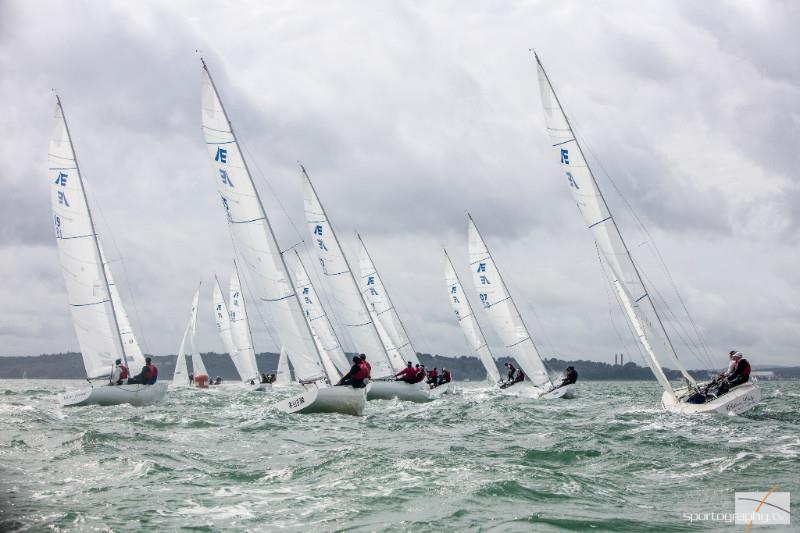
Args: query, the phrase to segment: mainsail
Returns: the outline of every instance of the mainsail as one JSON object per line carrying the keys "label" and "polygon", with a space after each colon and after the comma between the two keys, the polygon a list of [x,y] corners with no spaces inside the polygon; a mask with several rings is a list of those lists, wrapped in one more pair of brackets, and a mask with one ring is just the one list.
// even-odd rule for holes
{"label": "mainsail", "polygon": [[307,324],[280,249],[224,108],[205,64],[203,62],[202,83],[202,121],[204,137],[214,170],[214,176],[228,222],[232,239],[252,295],[265,304],[280,341],[292,355],[296,375],[302,380],[315,380],[324,377],[324,371],[320,364],[318,353]]}
{"label": "mainsail", "polygon": [[469,216],[469,255],[474,284],[483,307],[500,338],[507,348],[514,350],[515,358],[529,378],[537,387],[552,385],[545,367],[516,306],[500,274],[496,265],[471,216]]}
{"label": "mainsail", "polygon": [[[212,299],[214,308],[215,320],[224,348],[231,358],[235,366],[237,361],[236,357],[237,351],[232,337],[229,311],[221,290],[218,280],[215,275],[215,284],[213,290],[213,295]],[[240,371],[240,377],[242,376]]]}
{"label": "mainsail", "polygon": [[[298,254],[296,254],[297,263],[296,274],[296,285],[305,313],[324,363],[330,377],[345,374],[350,370],[350,366],[333,327],[302,262]],[[327,363],[328,359],[334,366],[333,370]]]}
{"label": "mainsail", "polygon": [[278,385],[286,386],[292,383],[292,378],[287,355],[285,348],[283,346],[280,352],[274,384]]}
{"label": "mainsail", "polygon": [[356,280],[325,211],[304,168],[302,168],[304,179],[304,207],[306,219],[313,241],[313,245],[318,254],[323,272],[331,287],[331,293],[337,318],[353,342],[355,349],[366,354],[371,362],[374,377],[379,378],[388,377],[394,373],[385,348],[364,300]]}
{"label": "mainsail", "polygon": [[449,257],[445,249],[445,278],[448,289],[448,294],[456,316],[471,348],[484,365],[489,380],[496,383],[501,379],[493,356],[461,283]]}
{"label": "mainsail", "polygon": [[536,55],[540,91],[546,125],[552,145],[556,150],[572,194],[587,225],[591,230],[602,257],[612,274],[625,310],[644,348],[649,365],[663,387],[672,394],[672,389],[661,368],[652,339],[659,339],[658,348],[691,384],[696,382],[680,362],[636,266],[587,162],[575,135],[539,59]]}
{"label": "mainsail", "polygon": [[248,317],[245,303],[241,288],[238,272],[235,268],[231,275],[229,286],[230,293],[229,304],[230,330],[236,353],[231,355],[241,379],[246,382],[252,380],[260,380]]}
{"label": "mainsail", "polygon": [[57,97],[53,128],[48,153],[48,164],[54,227],[59,250],[61,268],[65,281],[71,313],[82,355],[87,377],[91,379],[110,375],[116,359],[121,358],[128,364],[109,288],[109,283],[100,253],[99,242],[85,192],[84,186],[61,104]]}
{"label": "mainsail", "polygon": [[116,285],[112,277],[112,273],[102,247],[98,240],[98,245],[105,270],[106,278],[108,282],[109,291],[112,303],[116,314],[119,330],[129,367],[130,373],[134,375],[138,374],[145,365],[145,357],[136,338],[132,329],[128,315],[124,308]]}
{"label": "mainsail", "polygon": [[[192,357],[193,375],[208,375],[207,371],[200,355],[195,348],[196,320],[200,288],[198,287],[193,299],[190,316],[181,341],[176,362],[176,366],[173,376],[173,383],[189,383],[188,376],[188,369],[186,360],[187,356]],[[189,353],[186,352],[186,344],[187,338],[189,341]]]}
{"label": "mainsail", "polygon": [[361,274],[361,288],[366,300],[389,336],[391,343],[399,353],[401,369],[405,367],[406,362],[419,363],[416,352],[411,343],[410,339],[365,245],[360,235],[358,235],[359,245],[359,258]]}

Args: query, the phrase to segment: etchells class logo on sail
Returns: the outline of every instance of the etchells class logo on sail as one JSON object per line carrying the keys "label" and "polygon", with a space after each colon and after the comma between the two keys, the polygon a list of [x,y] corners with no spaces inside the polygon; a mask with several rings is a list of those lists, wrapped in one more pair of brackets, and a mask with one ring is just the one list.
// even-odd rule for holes
{"label": "etchells class logo on sail", "polygon": [[790,492],[777,492],[779,486],[775,486],[766,492],[735,492],[735,523],[745,525],[748,532],[753,525],[790,525]]}

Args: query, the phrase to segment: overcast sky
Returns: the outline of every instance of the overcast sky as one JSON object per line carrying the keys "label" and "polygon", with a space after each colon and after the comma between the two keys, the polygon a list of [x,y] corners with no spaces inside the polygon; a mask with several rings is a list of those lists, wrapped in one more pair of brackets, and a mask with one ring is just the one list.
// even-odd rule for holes
{"label": "overcast sky", "polygon": [[[0,0],[0,125],[4,131],[0,239],[0,356],[78,351],[52,229],[46,157],[56,90],[62,98],[101,236],[139,339],[150,354],[176,353],[197,282],[203,280],[198,331],[199,349],[223,351],[213,323],[210,287],[215,272],[226,281],[232,267],[232,249],[200,130],[200,49],[206,59],[241,140],[283,248],[306,238],[298,159],[306,165],[333,222],[355,262],[354,234],[361,232],[419,351],[451,355],[469,353],[446,296],[441,248],[446,245],[467,288],[466,210],[474,215],[536,340],[547,355],[609,361],[621,350],[641,364],[619,309],[610,301],[591,236],[574,204],[546,136],[531,48],[536,48],[581,138],[626,237],[650,279],[685,325],[689,323],[653,250],[658,247],[715,363],[722,367],[728,349],[741,349],[756,363],[797,364],[800,317],[800,143],[800,2],[402,2],[181,1],[157,2]],[[251,311],[257,351],[276,350],[256,309]],[[700,365],[676,335],[679,352],[691,367]],[[650,233],[643,233],[609,176]]]}

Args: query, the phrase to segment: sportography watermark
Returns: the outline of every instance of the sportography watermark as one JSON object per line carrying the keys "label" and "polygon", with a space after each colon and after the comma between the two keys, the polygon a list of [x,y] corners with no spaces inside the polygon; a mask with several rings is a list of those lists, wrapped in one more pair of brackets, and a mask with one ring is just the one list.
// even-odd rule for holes
{"label": "sportography watermark", "polygon": [[735,499],[734,512],[719,512],[715,511],[701,512],[683,512],[683,518],[690,522],[725,522],[745,526],[744,531],[748,533],[754,525],[790,525],[790,492],[778,492],[778,486],[773,486],[768,492],[735,492]]}

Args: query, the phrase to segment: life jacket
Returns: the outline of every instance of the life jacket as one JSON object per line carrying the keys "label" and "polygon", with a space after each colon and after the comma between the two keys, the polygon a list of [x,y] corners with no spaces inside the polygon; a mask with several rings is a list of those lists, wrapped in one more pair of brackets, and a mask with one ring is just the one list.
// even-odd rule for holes
{"label": "life jacket", "polygon": [[149,371],[146,375],[145,384],[153,384],[156,382],[158,375],[158,371],[156,367],[152,363],[144,367]]}
{"label": "life jacket", "polygon": [[420,382],[424,380],[426,375],[426,371],[424,369],[420,368],[415,377],[414,382]]}
{"label": "life jacket", "polygon": [[743,358],[739,360],[734,371],[738,371],[738,374],[744,377],[749,377],[751,370],[749,363],[746,359]]}
{"label": "life jacket", "polygon": [[369,378],[369,369],[367,365],[362,362],[362,363],[357,364],[357,370],[350,376],[354,380],[363,380]]}
{"label": "life jacket", "polygon": [[124,365],[120,363],[119,368],[120,372],[119,377],[120,380],[129,378],[129,372],[128,368]]}
{"label": "life jacket", "polygon": [[371,376],[371,367],[370,363],[366,360],[365,360],[361,362],[363,363],[362,364],[366,366],[367,372],[367,378],[370,378]]}
{"label": "life jacket", "polygon": [[415,369],[411,367],[406,367],[397,374],[397,377],[412,379],[416,374],[416,373]]}
{"label": "life jacket", "polygon": [[429,377],[433,379],[435,379],[438,377],[438,373],[436,370],[432,370],[429,374]]}
{"label": "life jacket", "polygon": [[443,378],[444,382],[450,382],[451,380],[451,374],[449,371],[445,371],[444,373],[443,371]]}

